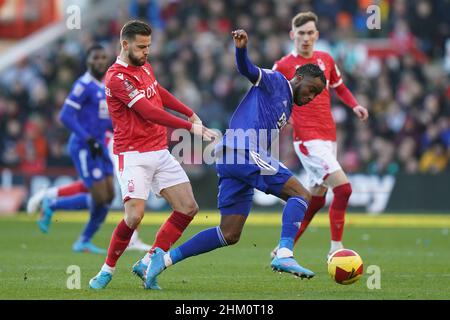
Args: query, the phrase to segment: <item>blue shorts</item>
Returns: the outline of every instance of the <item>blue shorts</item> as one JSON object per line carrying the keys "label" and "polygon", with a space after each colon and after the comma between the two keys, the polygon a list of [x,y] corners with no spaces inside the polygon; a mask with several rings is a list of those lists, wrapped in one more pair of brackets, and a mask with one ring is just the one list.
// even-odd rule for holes
{"label": "blue shorts", "polygon": [[102,181],[107,176],[113,176],[113,164],[109,156],[107,147],[102,142],[101,144],[103,151],[103,155],[94,159],[92,157],[88,147],[84,142],[71,138],[69,141],[68,149],[75,167],[79,176],[87,188],[91,188],[94,182]]}
{"label": "blue shorts", "polygon": [[[253,198],[254,188],[269,194],[279,197],[282,189],[285,184],[293,175],[290,170],[277,160],[269,156],[263,157],[254,151],[244,150],[239,150],[224,148],[223,154],[218,157],[216,163],[216,168],[219,179],[218,186],[219,190],[218,197],[218,207],[222,215],[231,214],[239,214],[247,216],[251,209]],[[234,162],[230,163],[231,158]]]}

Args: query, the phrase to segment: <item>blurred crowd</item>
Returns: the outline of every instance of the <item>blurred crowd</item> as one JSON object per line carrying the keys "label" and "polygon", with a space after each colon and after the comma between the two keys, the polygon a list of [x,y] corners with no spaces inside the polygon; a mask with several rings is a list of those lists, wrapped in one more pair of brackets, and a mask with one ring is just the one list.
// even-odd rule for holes
{"label": "blurred crowd", "polygon": [[[361,104],[370,110],[369,122],[362,123],[333,94],[332,111],[338,127],[338,158],[345,171],[376,174],[417,173],[438,173],[449,170],[450,142],[450,21],[450,1],[426,0],[409,1],[403,0],[378,1],[348,0],[301,1],[293,0],[276,1],[220,0],[214,1],[198,0],[127,0],[90,26],[74,32],[9,68],[0,75],[0,167],[14,167],[31,174],[38,173],[49,167],[72,165],[66,147],[69,132],[58,121],[58,113],[75,79],[85,72],[84,52],[94,41],[103,44],[111,54],[112,63],[119,50],[118,35],[122,24],[132,17],[149,21],[154,30],[150,59],[159,82],[198,113],[206,125],[224,131],[233,111],[249,87],[249,82],[236,71],[234,56],[234,49],[230,33],[234,28],[244,28],[249,34],[249,51],[253,62],[262,67],[271,68],[274,62],[292,50],[293,44],[289,37],[292,18],[297,12],[311,10],[318,14],[320,37],[316,49],[328,51],[334,57],[341,69],[346,84]],[[301,165],[292,148],[291,129],[288,125],[281,136],[281,160],[294,171],[299,170]],[[372,4],[377,4],[381,15],[381,29],[368,30],[366,21],[370,14],[365,9]]]}

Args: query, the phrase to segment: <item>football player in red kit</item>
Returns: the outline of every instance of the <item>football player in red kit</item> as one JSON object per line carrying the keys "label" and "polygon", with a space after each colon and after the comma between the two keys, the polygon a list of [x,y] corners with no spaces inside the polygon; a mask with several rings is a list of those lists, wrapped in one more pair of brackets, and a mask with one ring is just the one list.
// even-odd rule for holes
{"label": "football player in red kit", "polygon": [[[92,289],[104,289],[111,280],[117,261],[127,247],[132,235],[144,216],[145,204],[150,191],[165,198],[173,209],[173,213],[157,233],[154,245],[159,247],[158,243],[168,247],[175,243],[189,224],[198,209],[188,177],[180,165],[167,149],[167,127],[185,129],[210,141],[217,134],[203,126],[199,117],[188,107],[178,100],[157,82],[151,66],[147,61],[151,42],[151,27],[144,22],[134,20],[126,23],[120,33],[121,52],[115,63],[108,69],[105,79],[105,90],[107,103],[114,130],[114,143],[113,147],[116,175],[120,185],[126,215],[113,232],[106,260],[100,271],[89,283]],[[132,271],[144,281],[152,250],[134,265]],[[185,121],[165,111],[164,107],[174,110],[188,117]],[[151,289],[158,289],[156,282],[151,285]]]}
{"label": "football player in red kit", "polygon": [[[293,108],[291,119],[294,131],[293,136],[295,151],[308,175],[308,186],[312,196],[309,206],[295,240],[296,243],[314,216],[325,204],[325,198],[328,188],[332,189],[334,196],[330,206],[329,212],[331,235],[331,247],[328,255],[339,249],[343,248],[342,239],[344,227],[345,214],[352,189],[348,179],[337,160],[336,131],[336,126],[331,113],[330,88],[334,90],[341,101],[350,108],[360,120],[365,121],[368,117],[368,110],[360,105],[343,82],[340,72],[334,60],[328,53],[314,50],[314,45],[320,35],[317,28],[318,20],[317,16],[311,12],[303,12],[298,14],[293,18],[290,36],[294,43],[294,51],[275,62],[273,69],[283,73],[289,81],[294,76],[296,68],[305,64],[310,63],[318,65],[326,75],[327,85],[320,95],[313,101],[301,107]],[[271,255],[276,254],[276,247]]]}

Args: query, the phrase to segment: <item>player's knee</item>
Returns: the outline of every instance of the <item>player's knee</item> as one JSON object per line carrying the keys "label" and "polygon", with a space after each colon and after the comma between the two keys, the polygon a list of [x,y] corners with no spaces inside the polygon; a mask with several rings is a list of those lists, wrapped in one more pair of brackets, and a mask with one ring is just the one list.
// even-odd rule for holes
{"label": "player's knee", "polygon": [[346,184],[341,185],[334,188],[333,191],[333,192],[336,198],[337,197],[344,199],[349,199],[352,193],[352,188],[350,183],[346,183]]}
{"label": "player's knee", "polygon": [[91,194],[93,202],[94,200],[95,205],[100,206],[98,205],[103,205],[105,204],[105,200],[103,194],[100,192],[92,192]]}
{"label": "player's knee", "polygon": [[185,204],[183,207],[183,208],[182,212],[187,215],[191,217],[195,216],[198,212],[199,211],[199,207],[195,200]]}
{"label": "player's knee", "polygon": [[143,217],[143,214],[135,213],[131,214],[127,214],[125,218],[126,223],[128,227],[132,229],[136,229],[139,225]]}
{"label": "player's knee", "polygon": [[297,193],[292,196],[299,197],[300,197],[304,199],[309,203],[311,201],[312,195],[308,190],[304,189],[300,190],[298,190],[295,192]]}
{"label": "player's knee", "polygon": [[93,200],[94,200],[96,205],[108,205],[110,204],[112,200],[109,200],[109,196],[108,193],[104,192],[98,192],[100,193],[96,193],[94,197],[93,195]]}
{"label": "player's knee", "polygon": [[115,197],[115,193],[114,191],[110,191],[110,193],[109,191],[106,197],[106,201],[108,205],[112,203]]}

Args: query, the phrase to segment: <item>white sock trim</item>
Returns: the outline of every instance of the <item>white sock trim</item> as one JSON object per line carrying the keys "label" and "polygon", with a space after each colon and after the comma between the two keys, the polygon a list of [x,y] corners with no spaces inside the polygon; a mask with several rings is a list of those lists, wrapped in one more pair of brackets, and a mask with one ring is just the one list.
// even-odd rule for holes
{"label": "white sock trim", "polygon": [[105,263],[104,263],[101,269],[101,271],[107,272],[111,274],[113,274],[115,270],[115,267],[111,267],[109,266]]}
{"label": "white sock trim", "polygon": [[163,258],[164,258],[164,262],[166,267],[168,267],[172,265],[172,263],[173,265],[172,260],[169,253],[166,253]]}
{"label": "white sock trim", "polygon": [[277,258],[282,258],[293,257],[293,251],[287,248],[283,247],[284,248],[279,248],[277,251]]}
{"label": "white sock trim", "polygon": [[341,241],[335,241],[331,240],[331,244],[330,251],[333,252],[340,249],[343,249],[344,247]]}

